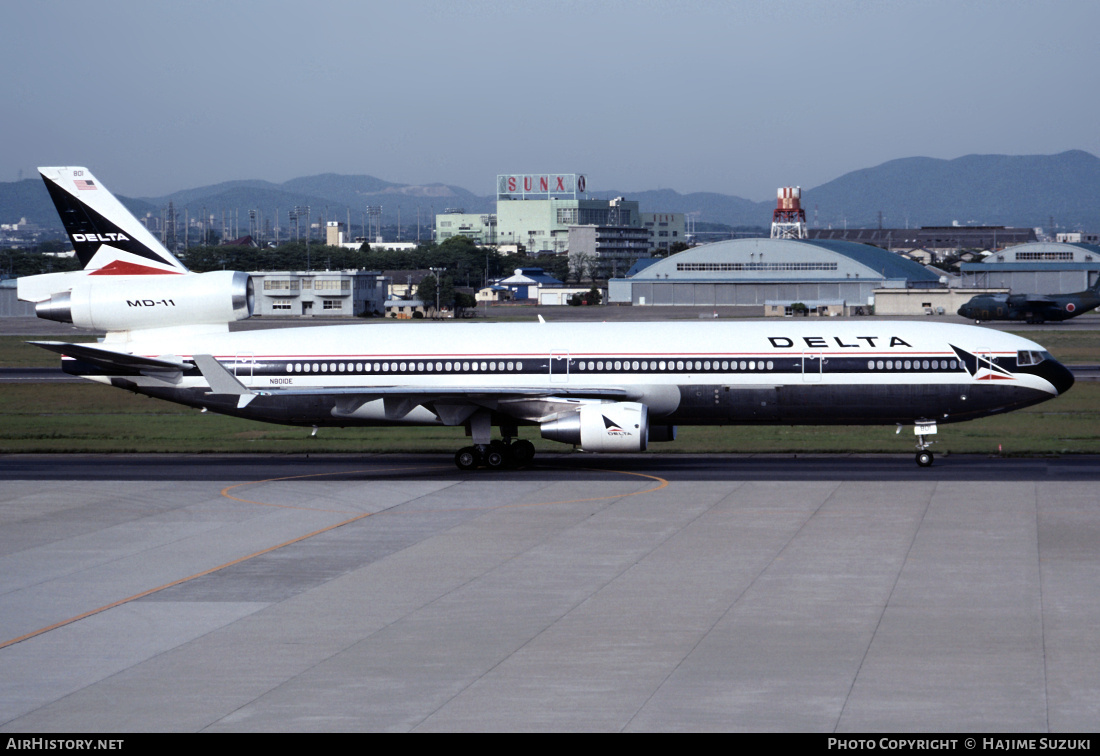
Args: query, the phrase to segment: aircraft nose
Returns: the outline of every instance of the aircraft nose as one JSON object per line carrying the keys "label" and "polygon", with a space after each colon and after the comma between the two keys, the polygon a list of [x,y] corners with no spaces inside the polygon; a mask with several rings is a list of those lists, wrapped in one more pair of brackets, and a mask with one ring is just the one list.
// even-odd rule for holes
{"label": "aircraft nose", "polygon": [[1063,394],[1071,388],[1075,384],[1075,379],[1071,371],[1061,363],[1055,360],[1048,359],[1042,362],[1038,367],[1040,376],[1049,381],[1055,388],[1059,395]]}

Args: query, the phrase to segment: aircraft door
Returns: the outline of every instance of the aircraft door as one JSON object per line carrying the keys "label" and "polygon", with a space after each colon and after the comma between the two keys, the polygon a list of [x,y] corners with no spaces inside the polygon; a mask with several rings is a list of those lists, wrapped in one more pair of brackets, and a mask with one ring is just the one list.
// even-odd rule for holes
{"label": "aircraft door", "polygon": [[823,370],[823,364],[824,360],[821,352],[805,351],[802,354],[802,368],[803,382],[820,382]]}
{"label": "aircraft door", "polygon": [[255,365],[255,360],[254,353],[250,352],[238,352],[234,359],[234,375],[246,385],[251,385],[254,373]]}
{"label": "aircraft door", "polygon": [[971,401],[979,401],[985,397],[988,388],[992,382],[990,366],[993,364],[991,360],[993,356],[992,351],[988,348],[979,348],[975,353],[976,360],[975,371],[975,380],[969,389],[969,393]]}
{"label": "aircraft door", "polygon": [[551,383],[567,383],[569,379],[569,365],[570,359],[568,351],[554,350],[550,353],[549,375]]}

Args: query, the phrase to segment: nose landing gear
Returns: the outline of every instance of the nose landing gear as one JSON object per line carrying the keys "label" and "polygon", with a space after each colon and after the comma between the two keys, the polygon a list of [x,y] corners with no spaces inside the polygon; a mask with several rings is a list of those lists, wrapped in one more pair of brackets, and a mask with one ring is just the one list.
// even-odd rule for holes
{"label": "nose landing gear", "polygon": [[925,436],[937,434],[936,422],[932,421],[916,421],[914,428],[914,432],[917,438],[917,443],[918,451],[916,455],[916,463],[921,467],[931,467],[934,460],[934,455],[929,449],[933,441],[928,441]]}

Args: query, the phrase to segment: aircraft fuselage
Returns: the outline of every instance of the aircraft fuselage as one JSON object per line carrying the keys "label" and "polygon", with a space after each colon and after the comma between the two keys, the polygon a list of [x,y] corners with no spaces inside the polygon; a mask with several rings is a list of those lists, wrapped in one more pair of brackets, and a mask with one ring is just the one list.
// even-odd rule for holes
{"label": "aircraft fuselage", "polygon": [[1073,383],[1069,371],[1048,356],[1036,365],[1019,365],[1018,353],[1042,353],[1040,345],[1012,335],[970,326],[917,323],[797,323],[778,321],[729,323],[380,324],[248,331],[125,345],[130,353],[151,357],[170,355],[187,360],[198,354],[211,354],[257,397],[240,408],[236,396],[213,394],[199,369],[185,370],[174,384],[131,367],[106,370],[78,359],[65,359],[64,370],[144,394],[228,414],[276,423],[327,426],[410,424],[457,424],[467,419],[447,406],[472,404],[492,412],[494,423],[536,424],[574,402],[620,400],[647,404],[651,421],[666,424],[868,424],[960,421],[1029,405],[1058,395]]}

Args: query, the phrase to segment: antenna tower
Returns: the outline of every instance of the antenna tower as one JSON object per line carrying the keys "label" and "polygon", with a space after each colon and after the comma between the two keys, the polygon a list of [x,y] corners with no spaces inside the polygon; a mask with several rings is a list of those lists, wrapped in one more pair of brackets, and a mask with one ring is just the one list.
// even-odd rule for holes
{"label": "antenna tower", "polygon": [[780,187],[777,192],[777,206],[773,213],[773,222],[771,228],[771,238],[788,238],[797,239],[808,238],[805,212],[800,205],[800,199],[801,191],[800,187]]}

